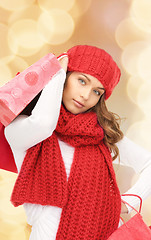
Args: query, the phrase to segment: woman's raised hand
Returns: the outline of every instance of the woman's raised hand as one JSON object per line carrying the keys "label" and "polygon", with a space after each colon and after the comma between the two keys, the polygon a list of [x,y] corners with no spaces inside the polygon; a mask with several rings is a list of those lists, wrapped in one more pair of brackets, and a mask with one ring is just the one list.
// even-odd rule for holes
{"label": "woman's raised hand", "polygon": [[128,210],[125,204],[122,202],[121,205],[121,214],[126,213],[128,213]]}
{"label": "woman's raised hand", "polygon": [[58,59],[61,66],[66,73],[67,71],[68,61],[68,57],[69,56],[65,55],[63,56],[59,59]]}

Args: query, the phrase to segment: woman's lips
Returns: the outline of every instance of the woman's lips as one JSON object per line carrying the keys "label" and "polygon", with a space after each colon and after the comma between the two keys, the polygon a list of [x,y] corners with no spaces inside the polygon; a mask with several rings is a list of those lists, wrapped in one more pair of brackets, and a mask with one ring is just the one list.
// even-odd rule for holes
{"label": "woman's lips", "polygon": [[79,108],[85,107],[84,106],[84,105],[78,101],[77,101],[73,99],[75,105]]}

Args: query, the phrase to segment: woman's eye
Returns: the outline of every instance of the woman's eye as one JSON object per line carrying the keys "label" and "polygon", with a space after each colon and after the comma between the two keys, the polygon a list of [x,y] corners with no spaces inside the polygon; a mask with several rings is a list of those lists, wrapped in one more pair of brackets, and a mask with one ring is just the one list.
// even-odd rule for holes
{"label": "woman's eye", "polygon": [[86,83],[83,79],[79,79],[80,83],[83,85],[87,84]]}
{"label": "woman's eye", "polygon": [[100,92],[96,90],[94,90],[94,93],[99,96],[100,96]]}

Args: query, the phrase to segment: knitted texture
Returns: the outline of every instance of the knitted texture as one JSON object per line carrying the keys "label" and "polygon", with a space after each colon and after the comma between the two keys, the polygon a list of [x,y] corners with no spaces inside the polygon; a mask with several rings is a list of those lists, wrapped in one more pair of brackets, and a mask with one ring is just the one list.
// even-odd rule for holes
{"label": "knitted texture", "polygon": [[[21,170],[15,184],[11,199],[12,203],[16,206],[25,203],[32,203],[44,205],[51,205],[61,207],[62,211],[61,217],[57,233],[56,240],[78,240],[82,239],[97,240],[106,240],[118,226],[121,207],[121,197],[118,189],[112,164],[112,160],[110,152],[103,142],[104,134],[103,130],[98,124],[96,114],[92,112],[75,115],[65,110],[62,105],[58,123],[55,131],[52,136],[40,143],[34,146],[28,150],[21,168]],[[74,157],[68,181],[66,175],[65,168],[58,142],[58,138],[75,147]]]}
{"label": "knitted texture", "polygon": [[93,46],[83,45],[78,45],[73,47],[67,51],[68,57],[69,55],[68,71],[74,71],[81,72],[92,75],[93,76],[97,78],[102,84],[105,89],[105,99],[108,99],[112,92],[114,88],[118,83],[120,79],[121,72],[117,65],[111,56],[104,50]]}

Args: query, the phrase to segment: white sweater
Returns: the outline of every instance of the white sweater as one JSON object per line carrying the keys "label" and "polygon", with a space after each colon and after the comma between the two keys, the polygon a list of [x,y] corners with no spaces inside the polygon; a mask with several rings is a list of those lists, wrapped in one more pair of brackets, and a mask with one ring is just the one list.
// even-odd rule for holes
{"label": "white sweater", "polygon": [[[53,132],[55,130],[59,115],[62,98],[62,93],[66,75],[63,69],[61,69],[44,88],[40,97],[30,117],[23,115],[19,116],[9,125],[5,129],[5,134],[6,138],[9,143],[13,153],[18,170],[19,172],[27,150],[31,147],[49,137]],[[135,185],[126,192],[131,193],[141,196],[143,200],[151,194],[151,153],[150,153],[137,145],[127,138],[125,137],[117,144],[120,154],[120,164],[127,166],[132,167],[136,173],[140,173],[140,176]],[[53,240],[55,239],[61,215],[62,208],[51,206],[44,206],[36,204],[26,204],[24,206],[28,222],[32,227],[32,231],[30,236],[30,240]],[[66,170],[67,176],[68,178],[73,158],[74,148],[66,143],[59,140],[59,143]],[[140,203],[138,199],[134,197],[121,197],[134,207]],[[118,162],[118,158],[114,163]]]}

